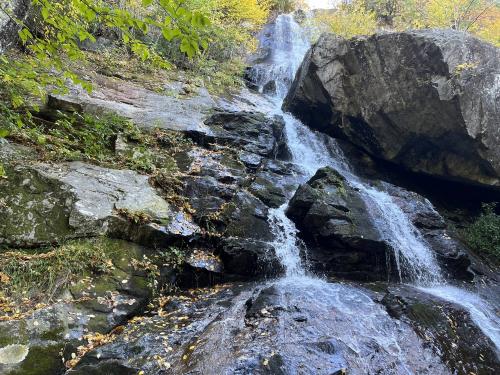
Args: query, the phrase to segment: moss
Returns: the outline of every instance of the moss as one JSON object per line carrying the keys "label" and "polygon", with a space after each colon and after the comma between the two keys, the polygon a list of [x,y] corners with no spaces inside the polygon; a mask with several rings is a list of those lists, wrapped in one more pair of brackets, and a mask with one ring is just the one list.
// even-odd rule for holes
{"label": "moss", "polygon": [[8,325],[2,325],[2,329],[0,331],[0,347],[1,347],[13,344],[25,344],[29,342],[29,338],[27,334],[26,327],[27,327],[26,320],[16,320],[18,321],[9,322]]}
{"label": "moss", "polygon": [[19,366],[19,367],[9,373],[9,375],[34,375],[57,374],[64,373],[65,369],[61,359],[60,353],[62,349],[62,345],[52,345],[43,347],[39,346],[30,347],[28,355],[24,361]]}
{"label": "moss", "polygon": [[110,323],[106,314],[102,314],[96,313],[94,312],[95,317],[89,320],[88,324],[87,325],[87,329],[91,332],[95,332],[103,334],[105,334],[109,332],[112,326]]}
{"label": "moss", "polygon": [[65,327],[61,325],[59,325],[52,329],[45,331],[40,335],[40,339],[42,340],[53,341],[59,341],[64,338],[64,335],[66,331]]}
{"label": "moss", "polygon": [[[39,243],[51,243],[63,239],[72,232],[68,222],[69,213],[66,207],[66,202],[72,199],[72,194],[61,189],[61,183],[43,176],[35,170],[21,168],[15,169],[7,165],[7,179],[0,179],[0,216],[4,219],[0,220],[0,239],[9,239],[10,242],[19,246],[28,245],[35,237]],[[45,199],[40,199],[41,195]],[[45,219],[50,216],[50,220]]]}
{"label": "moss", "polygon": [[341,174],[334,170],[328,167],[319,170],[314,177],[310,181],[310,185],[314,188],[318,188],[323,189],[328,186],[332,185],[336,187],[341,196],[346,197],[347,195],[347,189],[345,183],[345,178]]}

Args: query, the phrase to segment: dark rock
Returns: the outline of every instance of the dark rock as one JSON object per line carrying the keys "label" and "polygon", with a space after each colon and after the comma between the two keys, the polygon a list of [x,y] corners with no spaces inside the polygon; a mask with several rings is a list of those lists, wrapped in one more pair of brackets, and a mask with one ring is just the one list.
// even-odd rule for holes
{"label": "dark rock", "polygon": [[348,185],[344,178],[334,170],[328,167],[319,170],[313,178],[306,184],[300,187],[290,202],[286,215],[295,222],[302,235],[309,247],[309,261],[313,264],[315,269],[329,274],[351,278],[372,279],[386,279],[389,272],[387,259],[390,255],[390,247],[384,242],[371,222],[365,204],[358,192]]}
{"label": "dark rock", "polygon": [[0,53],[1,53],[19,43],[18,31],[20,30],[19,22],[25,22],[30,12],[30,7],[31,1],[27,0],[11,0],[2,5],[5,9],[16,21],[13,20],[2,11],[0,15]]}
{"label": "dark rock", "polygon": [[391,316],[409,323],[416,330],[417,334],[427,341],[440,356],[453,373],[464,374],[493,374],[500,365],[495,346],[488,337],[486,337],[473,321],[469,313],[460,306],[446,301],[409,286],[395,286],[390,288],[382,301]]}
{"label": "dark rock", "polygon": [[332,35],[323,35],[307,56],[285,101],[284,107],[313,128],[350,141],[374,156],[400,165],[414,172],[420,172],[447,179],[500,188],[500,134],[498,130],[500,115],[497,104],[499,93],[498,79],[500,58],[499,49],[465,33],[451,30],[422,30],[406,32],[379,34],[366,38],[343,39]]}
{"label": "dark rock", "polygon": [[132,368],[118,361],[114,360],[100,362],[94,365],[88,364],[79,366],[77,369],[68,371],[67,374],[70,375],[110,375],[114,374],[127,375],[135,375],[139,373],[138,369]]}
{"label": "dark rock", "polygon": [[[370,212],[360,192],[354,188],[339,174],[331,168],[323,168],[306,184],[299,187],[288,207],[287,214],[296,224],[309,247],[310,261],[319,271],[338,276],[367,280],[386,279],[389,274],[395,276],[397,271],[391,243],[382,238],[379,231],[371,218]],[[448,232],[443,219],[428,200],[417,194],[387,183],[380,183],[380,188],[388,193],[393,201],[399,206],[435,253],[438,261],[449,277],[470,280],[473,275],[468,270],[471,263],[464,246]]]}
{"label": "dark rock", "polygon": [[391,196],[393,200],[402,210],[419,231],[428,244],[435,252],[437,256],[437,260],[444,269],[447,275],[455,279],[460,279],[469,280],[474,276],[467,270],[471,264],[467,249],[458,239],[453,237],[448,230],[444,219],[434,208],[430,201],[418,194],[390,184],[386,183],[382,185]]}
{"label": "dark rock", "polygon": [[240,160],[249,170],[254,171],[258,169],[261,165],[263,160],[263,157],[257,154],[245,151],[241,151],[239,155]]}
{"label": "dark rock", "polygon": [[274,286],[270,286],[258,291],[254,299],[247,301],[247,310],[245,316],[246,319],[249,319],[261,317],[267,317],[271,316],[273,311],[278,310],[284,310],[280,303],[281,294],[279,290]]}
{"label": "dark rock", "polygon": [[194,139],[203,145],[208,145],[211,143],[216,143],[226,145],[236,146],[247,152],[253,153],[261,156],[274,158],[282,155],[286,155],[287,150],[284,129],[285,124],[282,118],[277,116],[271,119],[266,117],[264,114],[255,112],[229,112],[219,111],[214,114],[204,122],[210,129],[210,133],[206,134],[198,132],[192,132],[191,134]]}
{"label": "dark rock", "polygon": [[273,246],[267,242],[256,240],[241,238],[227,238],[222,240],[221,258],[224,264],[225,271],[228,275],[241,276],[248,278],[255,278],[262,275],[275,276],[282,272],[282,267],[276,257]]}
{"label": "dark rock", "polygon": [[286,191],[282,188],[273,184],[273,180],[257,177],[252,183],[249,188],[249,191],[258,198],[266,205],[273,208],[277,208],[284,204],[287,200],[287,196]]}
{"label": "dark rock", "polygon": [[274,237],[267,219],[268,215],[268,208],[261,201],[245,191],[242,191],[237,193],[231,203],[227,208],[226,215],[229,221],[225,233],[230,237],[235,237],[248,238],[263,241],[272,241]]}
{"label": "dark rock", "polygon": [[263,86],[263,90],[262,88],[264,94],[275,95],[276,95],[277,92],[277,88],[276,81],[272,80],[268,82]]}

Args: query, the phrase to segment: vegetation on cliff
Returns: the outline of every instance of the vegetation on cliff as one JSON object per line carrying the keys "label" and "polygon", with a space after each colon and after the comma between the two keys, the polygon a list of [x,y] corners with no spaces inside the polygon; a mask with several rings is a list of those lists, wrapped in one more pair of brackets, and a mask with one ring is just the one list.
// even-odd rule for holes
{"label": "vegetation on cliff", "polygon": [[478,252],[479,254],[488,258],[497,265],[500,265],[500,216],[495,211],[496,204],[485,204],[483,207],[483,211],[479,217],[464,231],[466,241],[470,247]]}
{"label": "vegetation on cliff", "polygon": [[348,38],[356,35],[370,35],[381,29],[398,30],[436,28],[449,28],[469,32],[498,46],[500,45],[500,4],[493,0],[355,0],[348,2],[343,2],[333,11],[319,12],[315,20],[322,30],[327,30]]}

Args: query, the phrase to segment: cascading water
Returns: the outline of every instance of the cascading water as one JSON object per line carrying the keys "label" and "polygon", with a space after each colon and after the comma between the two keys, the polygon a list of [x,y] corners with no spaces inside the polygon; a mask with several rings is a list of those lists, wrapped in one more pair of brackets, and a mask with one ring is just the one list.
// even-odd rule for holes
{"label": "cascading water", "polygon": [[[500,349],[500,324],[494,308],[478,296],[464,290],[446,285],[439,265],[432,250],[408,217],[387,192],[373,187],[364,182],[351,171],[349,164],[334,140],[312,131],[292,116],[281,111],[282,102],[309,45],[304,38],[305,33],[290,15],[280,15],[275,21],[270,68],[265,75],[258,72],[258,84],[262,87],[272,80],[276,82],[276,93],[272,98],[275,103],[275,114],[281,115],[285,120],[288,145],[292,155],[293,162],[299,166],[303,173],[297,177],[297,184],[304,182],[320,168],[326,166],[332,166],[340,172],[352,186],[359,190],[367,206],[372,219],[384,240],[391,245],[394,251],[401,280],[403,282],[403,273],[409,276],[409,281],[426,292],[460,305],[469,311],[473,320],[494,343]],[[306,273],[301,261],[299,243],[295,226],[285,215],[286,204],[281,207],[271,211],[269,222],[274,226],[276,252],[286,271],[286,277],[303,277]],[[331,284],[327,284],[316,279],[316,284],[309,277],[307,283],[322,288],[331,288]]]}

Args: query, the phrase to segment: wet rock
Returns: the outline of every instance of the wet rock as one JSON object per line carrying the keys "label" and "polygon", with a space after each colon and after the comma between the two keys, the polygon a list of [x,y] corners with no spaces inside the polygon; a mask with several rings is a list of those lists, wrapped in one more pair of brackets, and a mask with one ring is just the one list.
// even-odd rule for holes
{"label": "wet rock", "polygon": [[[391,243],[380,236],[380,232],[371,218],[369,209],[359,190],[351,186],[341,175],[331,168],[322,168],[307,184],[300,186],[289,204],[287,214],[296,224],[309,247],[310,260],[316,269],[333,275],[358,279],[382,280],[391,275],[396,276],[397,269]],[[436,254],[439,262],[449,276],[460,279],[471,279],[473,274],[469,272],[470,261],[465,247],[448,233],[444,220],[428,200],[417,194],[387,183],[378,183],[380,189],[384,190],[409,218],[429,246]]]}
{"label": "wet rock", "polygon": [[263,160],[263,157],[257,154],[251,152],[241,151],[239,155],[240,160],[249,170],[254,171],[258,169],[261,165]]}
{"label": "wet rock", "polygon": [[[376,373],[385,374],[388,368],[393,373],[444,374],[449,373],[432,351],[424,346],[408,324],[395,321],[388,316],[383,307],[375,303],[356,288],[310,280],[293,281],[283,280],[275,283],[226,285],[215,290],[198,291],[172,297],[164,308],[166,313],[133,323],[113,342],[98,348],[87,354],[74,371],[92,367],[99,368],[110,362],[119,363],[128,368],[153,374],[167,373],[180,374],[198,373],[209,374],[280,374],[298,373],[306,375],[328,375],[343,370],[355,374]],[[310,319],[305,323],[294,319],[299,312]]]}
{"label": "wet rock", "polygon": [[497,125],[500,121],[500,113],[497,105],[499,93],[498,79],[500,55],[497,48],[466,33],[450,30],[423,30],[405,32],[378,34],[368,38],[342,39],[331,34],[322,36],[307,56],[285,101],[285,107],[313,128],[350,141],[374,156],[402,166],[414,172],[420,172],[446,179],[500,188],[500,136]]}
{"label": "wet rock", "polygon": [[454,279],[470,280],[474,275],[468,270],[472,260],[469,257],[467,248],[456,238],[451,235],[448,230],[444,219],[434,208],[431,202],[417,193],[386,183],[383,184],[385,189],[391,196],[393,200],[409,218],[412,223],[418,228],[423,237],[429,245],[435,252],[437,256],[437,260],[444,269],[448,276]]}
{"label": "wet rock", "polygon": [[209,127],[211,133],[197,132],[191,132],[192,137],[199,143],[203,145],[208,145],[212,143],[235,146],[247,152],[259,155],[265,157],[275,158],[286,154],[287,149],[284,128],[284,120],[280,117],[276,116],[271,119],[266,117],[263,113],[255,112],[235,112],[219,111],[205,120],[205,124]]}
{"label": "wet rock", "polygon": [[225,212],[229,222],[226,228],[225,234],[230,237],[236,237],[245,238],[263,241],[272,241],[274,237],[270,225],[267,220],[268,214],[268,207],[252,195],[245,191],[241,191],[236,194]]}
{"label": "wet rock", "polygon": [[272,316],[274,311],[284,310],[284,308],[281,304],[281,294],[278,289],[274,286],[264,288],[256,293],[255,298],[250,299],[246,302],[247,308],[245,318],[250,319],[262,317],[268,317]]}
{"label": "wet rock", "polygon": [[387,260],[390,255],[390,247],[383,240],[370,220],[364,201],[356,190],[351,187],[339,173],[328,167],[319,170],[313,178],[299,188],[290,202],[287,211],[287,216],[294,221],[309,246],[308,259],[316,270],[334,275],[358,279],[386,279],[390,271]]}
{"label": "wet rock", "polygon": [[268,82],[263,86],[263,93],[266,94],[272,95],[276,95],[277,91],[277,86],[276,81],[273,80]]}
{"label": "wet rock", "polygon": [[258,177],[252,182],[249,188],[249,191],[258,198],[266,205],[273,208],[277,208],[284,204],[287,200],[287,196],[286,191],[274,185],[271,180]]}
{"label": "wet rock", "polygon": [[394,286],[389,288],[387,293],[382,301],[391,315],[396,318],[411,324],[419,335],[442,357],[443,361],[453,373],[462,374],[493,374],[500,365],[495,346],[482,332],[473,321],[469,313],[462,307],[433,296],[409,286]]}
{"label": "wet rock", "polygon": [[111,360],[106,362],[102,362],[95,365],[89,364],[83,365],[78,367],[78,369],[69,371],[66,373],[69,375],[102,375],[107,374],[136,375],[139,371],[115,360]]}
{"label": "wet rock", "polygon": [[225,238],[221,244],[221,257],[228,277],[232,275],[251,279],[261,276],[276,276],[282,272],[282,266],[276,258],[273,246],[268,242],[250,239],[240,238]]}
{"label": "wet rock", "polygon": [[261,169],[256,174],[256,176],[248,188],[249,191],[263,202],[263,203],[272,208],[277,208],[284,204],[293,195],[296,185],[296,177],[298,173],[294,164],[289,163],[276,160],[266,160]]}

